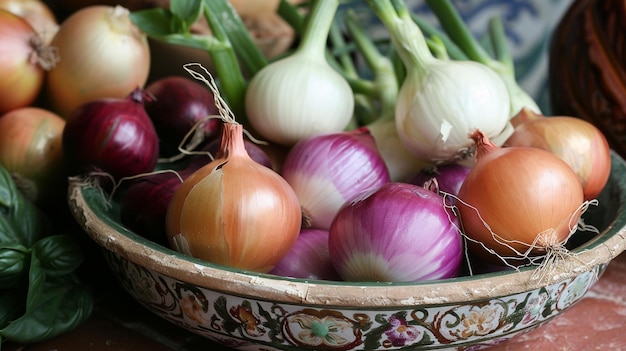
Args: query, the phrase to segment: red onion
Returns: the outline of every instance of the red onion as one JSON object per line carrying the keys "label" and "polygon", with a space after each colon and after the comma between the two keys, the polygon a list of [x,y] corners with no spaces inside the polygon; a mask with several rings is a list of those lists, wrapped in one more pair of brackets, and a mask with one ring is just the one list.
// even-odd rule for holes
{"label": "red onion", "polygon": [[[178,153],[177,148],[183,139],[196,123],[208,116],[218,114],[213,95],[206,87],[188,78],[177,76],[170,76],[159,79],[150,84],[144,91],[153,96],[153,100],[146,102],[145,109],[153,122],[161,143],[160,148],[162,155],[172,155]],[[219,136],[222,123],[220,119],[208,119],[203,126],[205,140],[210,140]]]}
{"label": "red onion", "polygon": [[296,241],[293,245],[290,250],[279,262],[270,273],[281,276],[308,279],[329,280],[340,280],[330,260],[328,246],[328,231],[319,229],[302,229]]}
{"label": "red onion", "polygon": [[177,171],[178,175],[171,172],[148,174],[132,181],[123,194],[120,201],[120,217],[121,223],[136,233],[155,242],[164,246],[168,246],[165,225],[165,218],[169,204],[173,195],[182,183],[186,179],[195,171],[212,160],[206,156],[194,156],[185,168]]}
{"label": "red onion", "polygon": [[333,265],[342,279],[350,281],[389,281],[398,282],[443,279],[457,276],[461,270],[463,254],[461,236],[457,229],[457,218],[448,213],[441,196],[422,187],[411,184],[394,182],[364,192],[348,202],[340,209],[332,223],[329,233],[329,252]]}
{"label": "red onion", "polygon": [[69,163],[78,172],[100,171],[108,173],[116,178],[135,175],[152,171],[157,163],[158,153],[158,138],[152,123],[142,106],[146,94],[138,87],[124,99],[114,98],[97,99],[82,105],[76,109],[67,119],[63,134],[63,149]]}
{"label": "red onion", "polygon": [[289,151],[282,168],[282,175],[292,187],[298,196],[304,215],[312,228],[328,229],[336,213],[345,201],[370,188],[376,188],[390,181],[390,176],[385,164],[377,149],[373,138],[367,129],[361,129],[352,131],[318,135],[300,141]]}
{"label": "red onion", "polygon": [[434,178],[436,181],[438,186],[438,190],[453,195],[457,195],[460,188],[464,180],[471,168],[460,164],[449,164],[424,168],[408,181],[409,183],[421,186],[430,181]]}

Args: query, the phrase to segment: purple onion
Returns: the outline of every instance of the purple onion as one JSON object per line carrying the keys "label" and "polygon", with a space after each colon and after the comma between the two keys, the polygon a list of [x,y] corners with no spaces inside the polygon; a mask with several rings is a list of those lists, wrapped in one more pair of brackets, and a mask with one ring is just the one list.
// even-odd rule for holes
{"label": "purple onion", "polygon": [[120,222],[133,232],[164,246],[168,246],[165,225],[165,216],[172,197],[183,181],[200,168],[211,161],[210,157],[202,156],[194,156],[189,162],[185,168],[177,171],[178,176],[171,172],[155,173],[146,175],[133,180],[124,191],[120,201]]}
{"label": "purple onion", "polygon": [[329,233],[329,251],[332,263],[341,278],[348,281],[380,281],[405,282],[451,278],[460,274],[462,266],[462,238],[457,230],[458,222],[456,217],[448,213],[441,196],[420,186],[404,183],[389,183],[377,189],[366,191],[348,202],[339,211],[331,226]]}
{"label": "purple onion", "polygon": [[[145,91],[154,97],[151,101],[146,102],[145,107],[147,113],[153,121],[156,131],[160,138],[160,147],[161,155],[168,156],[177,154],[179,144],[196,123],[208,116],[218,114],[213,95],[207,87],[189,78],[178,76],[168,76],[155,81],[146,87]],[[204,140],[211,140],[218,137],[221,133],[221,119],[214,118],[206,121],[203,126]]]}
{"label": "purple onion", "polygon": [[158,138],[153,125],[144,108],[145,92],[137,88],[125,98],[107,98],[97,99],[79,106],[68,116],[63,134],[63,149],[68,162],[75,172],[86,173],[93,171],[100,171],[108,173],[117,179],[127,176],[131,176],[152,171],[156,165],[159,152]]}
{"label": "purple onion", "polygon": [[469,167],[458,164],[449,164],[445,165],[424,168],[408,181],[408,183],[423,186],[434,178],[436,181],[438,186],[438,190],[456,196],[462,184],[471,168]]}
{"label": "purple onion", "polygon": [[335,215],[341,206],[349,199],[367,189],[376,188],[390,181],[390,176],[383,159],[379,153],[372,135],[365,129],[318,135],[300,141],[292,148],[285,159],[282,169],[282,175],[292,187],[298,197],[305,217],[311,228],[315,228],[328,230]]}
{"label": "purple onion", "polygon": [[302,229],[296,241],[291,248],[287,255],[283,257],[270,273],[281,276],[306,279],[329,280],[340,280],[329,258],[328,243],[328,231],[319,229]]}

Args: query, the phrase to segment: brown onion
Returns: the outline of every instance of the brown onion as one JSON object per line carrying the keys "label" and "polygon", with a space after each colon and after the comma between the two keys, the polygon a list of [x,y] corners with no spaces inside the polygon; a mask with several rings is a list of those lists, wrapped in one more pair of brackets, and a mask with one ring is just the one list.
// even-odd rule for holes
{"label": "brown onion", "polygon": [[571,166],[579,178],[583,187],[585,199],[589,200],[597,197],[608,181],[611,169],[610,149],[604,134],[595,126],[586,120],[568,116],[554,116],[546,117],[523,108],[514,119],[526,120],[515,127],[515,131],[505,143],[505,146],[521,146],[534,147],[549,151],[555,154]]}
{"label": "brown onion", "polygon": [[0,117],[0,164],[12,174],[16,184],[26,196],[40,205],[48,205],[63,199],[66,173],[66,166],[62,146],[62,136],[66,121],[59,116],[47,110],[34,107],[25,107],[12,110]]}
{"label": "brown onion", "polygon": [[0,8],[10,12],[25,19],[41,37],[44,45],[48,45],[58,30],[59,25],[55,15],[45,2],[38,0],[0,0]]}
{"label": "brown onion", "polygon": [[241,124],[228,122],[223,125],[220,152],[217,158],[188,177],[174,194],[169,205],[166,218],[166,230],[169,242],[176,250],[207,261],[232,267],[262,272],[269,272],[279,260],[285,256],[298,237],[302,221],[300,206],[295,193],[284,179],[274,171],[250,159],[245,149],[243,141],[243,128]]}
{"label": "brown onion", "polygon": [[573,1],[554,30],[551,39],[549,54],[549,66],[550,100],[553,114],[573,116],[587,120],[599,128],[605,135],[611,148],[626,157],[626,44],[626,26],[626,2],[610,0],[579,0]]}
{"label": "brown onion", "polygon": [[553,248],[560,247],[576,227],[584,201],[583,192],[578,178],[569,165],[552,153],[541,149],[528,147],[497,147],[478,130],[470,135],[476,145],[476,162],[465,179],[459,191],[457,204],[464,234],[478,245],[470,245],[470,249],[479,256],[501,264],[498,258],[516,260],[544,253]]}
{"label": "brown onion", "polygon": [[120,6],[90,6],[77,11],[61,23],[59,30],[53,39],[51,45],[57,48],[60,60],[54,69],[50,70],[47,78],[46,91],[51,108],[62,116],[67,116],[80,105],[99,98],[122,98],[137,87],[143,87],[146,83],[150,68],[150,53],[146,36],[130,20],[128,10]]}
{"label": "brown onion", "polygon": [[34,102],[41,91],[45,75],[45,70],[55,63],[56,59],[54,52],[44,46],[42,39],[37,34],[31,25],[23,18],[5,10],[0,10],[0,58],[0,113],[5,113],[13,109],[27,106]]}

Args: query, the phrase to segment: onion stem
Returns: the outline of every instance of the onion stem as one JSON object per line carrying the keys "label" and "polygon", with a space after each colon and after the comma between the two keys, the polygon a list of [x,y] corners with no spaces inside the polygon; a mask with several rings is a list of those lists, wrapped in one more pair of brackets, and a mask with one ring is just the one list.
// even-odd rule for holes
{"label": "onion stem", "polygon": [[411,66],[417,77],[427,77],[427,65],[435,59],[430,50],[423,34],[419,27],[415,24],[405,3],[401,0],[379,1],[381,0],[364,0],[382,22],[388,30],[395,47],[399,55],[404,63]]}
{"label": "onion stem", "polygon": [[304,27],[304,17],[300,13],[297,8],[297,7],[285,0],[281,0],[277,9],[278,15],[290,25],[298,35],[301,34]]}
{"label": "onion stem", "polygon": [[300,43],[295,52],[312,57],[319,57],[325,55],[327,40],[339,2],[338,0],[318,0],[313,2],[313,5],[306,20],[304,31],[302,35]]}
{"label": "onion stem", "polygon": [[373,83],[379,99],[380,109],[380,114],[379,118],[393,118],[399,88],[398,81],[395,75],[393,64],[389,58],[383,55],[369,37],[358,24],[356,14],[352,11],[348,11],[345,19],[347,28],[355,44],[361,52],[366,63],[374,75]]}
{"label": "onion stem", "polygon": [[342,33],[336,20],[330,31],[330,40],[334,48],[340,48],[338,55],[338,65],[342,66],[337,68],[342,73],[350,85],[354,92],[355,106],[355,110],[351,122],[348,127],[350,129],[355,129],[364,121],[369,121],[375,119],[377,115],[375,104],[371,97],[376,94],[376,87],[371,81],[360,78],[359,73],[350,54],[352,50],[348,49],[348,45],[345,41]]}

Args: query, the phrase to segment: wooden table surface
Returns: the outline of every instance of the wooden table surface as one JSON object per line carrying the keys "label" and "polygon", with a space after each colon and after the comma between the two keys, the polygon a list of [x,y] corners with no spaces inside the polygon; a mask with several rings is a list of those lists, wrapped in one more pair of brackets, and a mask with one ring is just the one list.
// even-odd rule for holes
{"label": "wooden table surface", "polygon": [[[112,278],[101,272],[94,272],[99,278],[95,282],[97,288],[102,288],[105,293],[97,299],[97,306],[92,317],[77,329],[48,341],[33,345],[23,345],[7,344],[1,348],[5,351],[188,351],[206,350],[227,351],[231,350],[190,333],[150,313],[133,300],[113,282]],[[605,272],[584,299],[548,323],[535,330],[519,336],[489,349],[491,351],[541,350],[562,351],[613,350],[626,350],[626,252],[611,262]]]}

